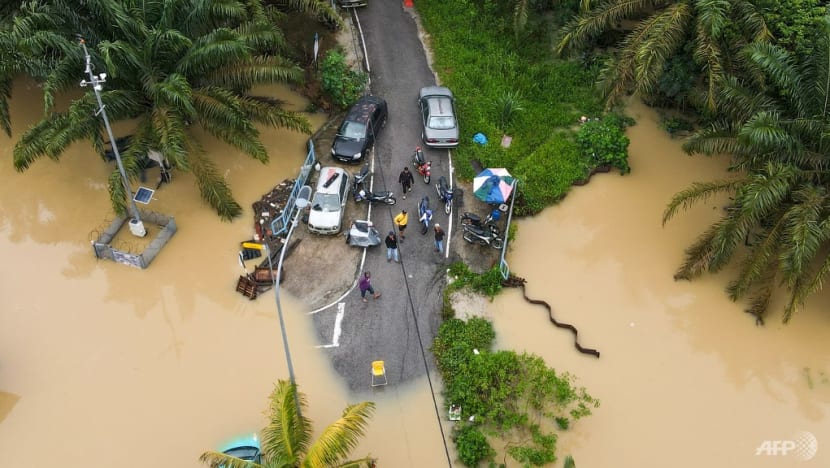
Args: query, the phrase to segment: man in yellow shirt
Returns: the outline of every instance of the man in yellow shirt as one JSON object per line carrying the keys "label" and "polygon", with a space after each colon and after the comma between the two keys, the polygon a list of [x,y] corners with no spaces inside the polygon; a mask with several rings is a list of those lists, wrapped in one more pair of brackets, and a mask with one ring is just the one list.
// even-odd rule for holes
{"label": "man in yellow shirt", "polygon": [[394,221],[398,228],[400,236],[400,240],[403,241],[405,237],[404,232],[407,226],[408,220],[408,215],[406,210],[402,210],[394,219]]}

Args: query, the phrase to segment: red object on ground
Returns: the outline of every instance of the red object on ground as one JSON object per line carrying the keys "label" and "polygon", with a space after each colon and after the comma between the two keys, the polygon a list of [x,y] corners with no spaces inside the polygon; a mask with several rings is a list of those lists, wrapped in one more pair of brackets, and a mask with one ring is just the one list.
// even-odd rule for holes
{"label": "red object on ground", "polygon": [[413,1],[414,0],[404,0],[404,6],[410,8],[414,6]]}

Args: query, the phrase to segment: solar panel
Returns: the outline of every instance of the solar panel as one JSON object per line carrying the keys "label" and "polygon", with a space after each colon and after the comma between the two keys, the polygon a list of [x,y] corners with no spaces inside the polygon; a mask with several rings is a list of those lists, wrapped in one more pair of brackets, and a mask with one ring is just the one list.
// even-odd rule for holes
{"label": "solar panel", "polygon": [[154,190],[144,187],[140,187],[137,191],[134,196],[134,201],[144,204],[149,204],[150,200],[151,200],[154,193]]}

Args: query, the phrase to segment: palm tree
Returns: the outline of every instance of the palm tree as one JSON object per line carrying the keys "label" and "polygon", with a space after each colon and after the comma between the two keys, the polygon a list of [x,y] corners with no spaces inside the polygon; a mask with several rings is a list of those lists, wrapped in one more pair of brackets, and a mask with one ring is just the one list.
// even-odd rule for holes
{"label": "palm tree", "polygon": [[[305,395],[297,392],[296,385],[280,380],[270,396],[269,416],[270,422],[262,431],[261,436],[264,464],[253,463],[217,452],[204,452],[199,459],[212,468],[223,467],[234,468],[355,467],[374,467],[374,460],[368,456],[357,460],[346,460],[347,456],[358,444],[360,438],[364,436],[366,427],[374,409],[374,402],[364,402],[348,406],[344,409],[342,417],[327,427],[315,442],[311,442],[312,428],[310,422],[300,415],[306,413],[307,403]],[[299,401],[299,412],[296,405],[295,401]]]}
{"label": "palm tree", "polygon": [[681,210],[716,193],[730,193],[731,202],[721,219],[709,228],[686,252],[685,260],[675,278],[691,279],[706,271],[717,272],[737,256],[743,260],[737,277],[726,289],[732,301],[750,295],[750,312],[760,318],[765,314],[774,291],[782,285],[790,296],[784,309],[783,321],[787,323],[809,296],[820,289],[830,269],[830,119],[830,15],[822,20],[820,39],[816,45],[817,53],[802,66],[782,47],[761,43],[749,45],[745,50],[748,68],[757,81],[742,83],[733,78],[726,80],[719,96],[725,117],[689,139],[683,148],[690,153],[731,154],[738,177],[711,183],[698,183],[674,196],[664,215],[664,223]]}
{"label": "palm tree", "polygon": [[703,70],[706,106],[712,111],[716,106],[715,96],[717,88],[732,65],[733,55],[742,45],[752,42],[769,40],[770,34],[765,22],[752,0],[716,1],[672,0],[604,0],[593,7],[588,0],[582,2],[583,12],[566,24],[563,30],[564,35],[557,46],[558,54],[590,45],[602,33],[619,28],[623,21],[632,20],[636,23],[619,45],[619,50],[606,64],[600,79],[600,85],[607,98],[609,108],[628,92],[635,91],[647,95],[653,92],[670,59],[680,53],[687,42],[693,41],[693,60]]}
{"label": "palm tree", "polygon": [[[225,221],[240,215],[241,209],[213,160],[206,158],[202,147],[189,130],[194,125],[265,164],[269,159],[255,123],[310,133],[309,125],[302,115],[284,109],[279,99],[251,94],[254,86],[277,83],[295,83],[302,80],[303,71],[283,56],[287,48],[282,33],[273,23],[279,13],[258,0],[91,0],[77,5],[60,1],[27,5],[15,20],[20,29],[2,34],[18,43],[18,48],[42,70],[46,116],[23,134],[13,151],[15,168],[22,172],[43,155],[57,160],[72,142],[89,139],[102,155],[105,147],[101,120],[95,115],[96,103],[91,92],[73,101],[66,112],[52,111],[53,94],[77,85],[83,67],[82,54],[74,33],[84,34],[97,72],[105,71],[109,77],[102,98],[111,121],[135,120],[132,142],[122,155],[129,177],[137,178],[149,151],[159,151],[173,168],[193,172],[202,197]],[[115,170],[109,180],[111,200],[117,214],[126,212],[126,194]],[[291,1],[292,6],[318,8],[318,1]]]}

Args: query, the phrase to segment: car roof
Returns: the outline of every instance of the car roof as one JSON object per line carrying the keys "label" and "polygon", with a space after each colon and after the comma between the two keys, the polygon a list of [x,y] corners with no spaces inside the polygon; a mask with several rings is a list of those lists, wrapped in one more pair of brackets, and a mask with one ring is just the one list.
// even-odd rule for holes
{"label": "car roof", "polygon": [[358,101],[353,104],[346,117],[346,120],[360,122],[364,123],[368,121],[371,114],[377,107],[385,107],[386,103],[382,98],[372,95],[364,95],[358,99]]}
{"label": "car roof", "polygon": [[[316,192],[328,194],[331,193],[338,193],[342,180],[348,179],[348,173],[342,168],[331,166],[321,168],[319,178],[317,183]],[[330,180],[332,181],[327,187],[326,184]]]}
{"label": "car roof", "polygon": [[419,97],[422,98],[429,96],[445,96],[451,99],[453,98],[453,94],[449,88],[440,86],[429,86],[421,88],[419,93]]}

